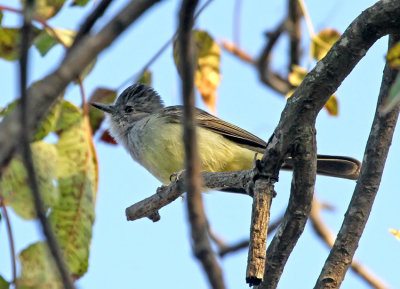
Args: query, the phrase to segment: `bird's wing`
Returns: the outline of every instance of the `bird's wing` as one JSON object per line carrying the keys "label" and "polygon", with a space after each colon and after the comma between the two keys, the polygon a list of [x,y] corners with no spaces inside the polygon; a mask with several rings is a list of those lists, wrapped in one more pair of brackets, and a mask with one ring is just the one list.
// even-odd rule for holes
{"label": "bird's wing", "polygon": [[[266,146],[266,142],[256,136],[245,130],[239,127],[229,123],[210,114],[200,109],[196,109],[195,115],[198,126],[202,127],[220,134],[234,142],[240,145],[259,152],[263,152]],[[171,106],[163,109],[160,113],[161,116],[166,117],[171,121],[181,123],[183,118],[183,106]]]}

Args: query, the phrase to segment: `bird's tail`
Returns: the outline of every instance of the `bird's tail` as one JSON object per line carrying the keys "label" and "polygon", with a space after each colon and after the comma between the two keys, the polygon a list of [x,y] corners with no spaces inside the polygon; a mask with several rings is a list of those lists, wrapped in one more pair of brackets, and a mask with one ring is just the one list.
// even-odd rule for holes
{"label": "bird's tail", "polygon": [[[321,155],[317,155],[317,174],[329,176],[354,180],[358,179],[359,174],[361,166],[361,163],[357,160],[353,158],[347,157],[337,156]],[[284,164],[282,165],[282,169],[289,170],[293,170],[293,161],[290,157],[289,159],[285,160]]]}

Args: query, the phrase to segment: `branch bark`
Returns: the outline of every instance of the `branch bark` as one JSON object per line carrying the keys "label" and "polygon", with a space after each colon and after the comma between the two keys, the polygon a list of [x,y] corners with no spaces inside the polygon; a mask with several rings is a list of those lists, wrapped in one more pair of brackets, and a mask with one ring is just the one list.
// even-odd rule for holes
{"label": "branch bark", "polygon": [[[372,208],[373,203],[379,187],[387,156],[390,147],[400,108],[398,104],[391,112],[382,117],[379,112],[380,106],[387,97],[390,88],[394,81],[398,71],[386,65],[384,70],[381,88],[376,111],[369,138],[366,147],[360,174],[353,196],[347,211],[340,231],[318,279],[315,288],[339,288],[350,265]],[[400,34],[390,36],[389,47],[393,45],[400,40]]]}
{"label": "branch bark", "polygon": [[[267,251],[267,261],[264,281],[258,288],[276,288],[282,271],[290,253],[304,228],[305,220],[308,216],[311,207],[314,170],[315,164],[314,151],[309,146],[315,146],[313,135],[316,116],[328,99],[376,40],[385,35],[399,31],[400,27],[400,1],[381,1],[366,10],[358,17],[351,24],[327,54],[306,77],[290,99],[289,98],[278,125],[268,144],[267,150],[261,162],[261,173],[267,177],[276,177],[281,163],[289,151],[296,160],[297,155],[303,159],[304,170],[300,172],[295,168],[291,195],[288,208],[281,226],[278,230]],[[297,166],[302,164],[298,161]]]}
{"label": "branch bark", "polygon": [[211,286],[216,289],[225,289],[222,271],[216,259],[215,253],[213,252],[208,235],[208,223],[205,212],[201,192],[200,164],[197,149],[197,144],[194,97],[194,59],[195,54],[194,47],[194,43],[192,39],[192,29],[194,22],[194,13],[198,0],[183,0],[179,16],[179,34],[180,68],[182,81],[183,113],[183,139],[185,151],[185,166],[187,174],[187,180],[185,184],[187,192],[187,201],[188,215],[193,243],[193,252],[202,265]]}

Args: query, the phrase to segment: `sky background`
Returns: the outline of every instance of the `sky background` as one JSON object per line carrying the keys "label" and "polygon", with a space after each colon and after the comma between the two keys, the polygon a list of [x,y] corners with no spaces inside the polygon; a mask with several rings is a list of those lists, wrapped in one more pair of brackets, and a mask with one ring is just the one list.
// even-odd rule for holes
{"label": "sky background", "polygon": [[[96,134],[96,145],[100,168],[99,187],[88,272],[77,283],[78,288],[207,288],[208,284],[200,266],[192,255],[185,202],[179,199],[160,211],[161,221],[154,223],[147,219],[126,222],[125,208],[155,192],[160,183],[142,167],[133,161],[123,148],[102,143]],[[318,153],[350,156],[361,160],[372,122],[378,94],[387,46],[387,38],[383,38],[374,45],[337,91],[340,106],[339,117],[331,117],[323,109],[316,120]],[[177,26],[177,15],[180,1],[164,1],[155,6],[132,26],[109,48],[100,55],[95,68],[83,82],[88,96],[99,86],[114,89],[141,70],[144,65],[173,34]],[[222,80],[218,92],[217,116],[244,128],[267,141],[278,123],[285,99],[259,82],[256,70],[223,51],[221,61]],[[400,156],[400,135],[396,130],[381,184],[372,212],[355,256],[359,260],[394,288],[400,288],[398,273],[400,254],[400,243],[388,232],[389,228],[400,228],[399,160]],[[252,203],[250,197],[218,192],[203,194],[207,214],[213,231],[230,244],[248,238]],[[329,252],[324,243],[316,237],[309,223],[288,261],[278,288],[309,288],[313,287]],[[240,44],[250,55],[257,56],[265,44],[264,32],[273,30],[285,16],[287,1],[243,1],[241,15]],[[352,20],[376,1],[314,1],[306,1],[315,30],[331,27],[343,32]],[[338,231],[356,182],[318,176],[315,189],[317,198],[336,207],[334,212],[325,212],[322,217],[334,233]],[[196,28],[205,29],[218,41],[231,40],[233,36],[233,1],[214,0],[203,12],[196,23]],[[170,46],[151,67],[154,88],[159,92],[166,105],[180,104],[180,82],[172,57],[172,49]],[[220,261],[228,288],[247,288],[245,277],[247,249],[225,257]],[[58,45],[43,59],[35,49],[31,49],[30,82],[37,80],[50,73],[59,63],[65,51]],[[0,105],[4,106],[17,96],[17,63],[0,60]],[[42,237],[36,222],[26,222],[11,212],[11,217],[17,252]],[[65,7],[58,15],[48,22],[54,27],[76,29],[93,7],[89,3],[85,9]],[[277,197],[273,200],[271,214],[272,221],[285,210],[289,197],[291,173],[283,171],[276,186]],[[0,222],[0,274],[7,279],[11,279],[8,242],[4,222]],[[285,74],[287,65],[287,37],[283,37],[273,51],[272,67]],[[346,276],[341,288],[370,288],[350,271]],[[101,27],[121,9],[127,1],[115,1],[95,28]],[[69,85],[65,98],[77,104],[81,104],[78,86]],[[303,24],[303,66],[313,68],[307,61],[309,37]],[[17,14],[5,13],[3,23],[13,27],[21,22]],[[0,4],[19,8],[19,0],[0,0]],[[197,106],[205,108],[198,97]]]}

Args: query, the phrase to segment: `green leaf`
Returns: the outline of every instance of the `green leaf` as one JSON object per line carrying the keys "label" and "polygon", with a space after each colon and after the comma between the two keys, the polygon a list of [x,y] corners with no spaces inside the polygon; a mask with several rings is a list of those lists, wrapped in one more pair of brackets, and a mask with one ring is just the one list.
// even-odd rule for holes
{"label": "green leaf", "polygon": [[70,47],[72,44],[76,35],[76,31],[64,29],[54,28],[50,29],[48,28],[44,28],[35,39],[34,44],[42,56],[45,56],[51,48],[58,44],[61,44],[66,47]]}
{"label": "green leaf", "polygon": [[50,109],[46,116],[41,122],[33,138],[33,141],[37,141],[41,140],[49,134],[49,133],[54,131],[61,112],[62,104],[64,102],[63,100],[58,102]]}
{"label": "green leaf", "polygon": [[[117,91],[106,88],[97,88],[93,93],[89,99],[89,103],[95,102],[106,103],[113,103],[116,97]],[[93,135],[97,131],[105,117],[104,112],[91,106],[90,105],[89,112],[89,116],[90,124],[92,131]]]}
{"label": "green leaf", "polygon": [[[31,194],[30,187],[28,183],[28,176],[20,156],[16,156],[11,162],[3,174],[3,176],[0,182],[0,190],[7,206],[10,206],[22,219],[32,219],[36,218],[36,214]],[[40,141],[31,144],[31,146],[36,173],[40,191],[46,208],[50,207],[57,203],[59,196],[58,190],[56,186],[57,166],[57,154],[56,147],[52,144]]]}
{"label": "green leaf", "polygon": [[82,110],[70,102],[63,100],[61,104],[60,113],[57,121],[54,128],[54,131],[58,132],[62,132],[63,130],[68,129],[74,125],[79,122],[82,116]]}
{"label": "green leaf", "polygon": [[10,285],[10,282],[6,281],[0,274],[0,289],[9,289]]}
{"label": "green leaf", "polygon": [[39,289],[43,288],[50,289],[58,289],[64,288],[59,276],[54,262],[47,245],[45,242],[38,242],[31,245],[20,253],[19,258],[21,265],[21,274],[18,280],[18,289]]}
{"label": "green leaf", "polygon": [[82,113],[79,113],[79,120],[72,126],[62,131],[59,136],[59,141],[56,146],[58,151],[58,182],[60,194],[60,199],[56,206],[53,207],[49,217],[71,273],[78,277],[82,276],[87,271],[88,265],[89,250],[95,216],[94,210],[97,187],[98,170],[88,120],[84,118]]}
{"label": "green leaf", "polygon": [[84,6],[91,0],[74,0],[72,4],[70,5],[73,6]]}
{"label": "green leaf", "polygon": [[[63,6],[65,2],[65,0],[37,0],[36,3],[36,10],[35,17],[38,18],[45,20],[55,16],[61,9]],[[20,0],[21,4],[23,5],[25,4],[25,0]]]}
{"label": "green leaf", "polygon": [[0,27],[0,57],[6,60],[10,61],[18,59],[19,55],[18,56],[19,52],[18,53],[19,48],[20,36],[19,31],[21,30],[18,28],[8,28]]}
{"label": "green leaf", "polygon": [[141,83],[146,84],[150,86],[151,86],[152,82],[152,73],[148,70],[144,70],[135,81],[137,83]]}
{"label": "green leaf", "polygon": [[[3,17],[3,13],[0,9],[0,24],[1,24]],[[0,275],[0,277],[1,277],[1,276]]]}
{"label": "green leaf", "polygon": [[388,97],[386,98],[380,108],[380,113],[381,115],[385,115],[391,111],[396,105],[400,103],[400,74],[398,74],[391,88],[390,89]]}

